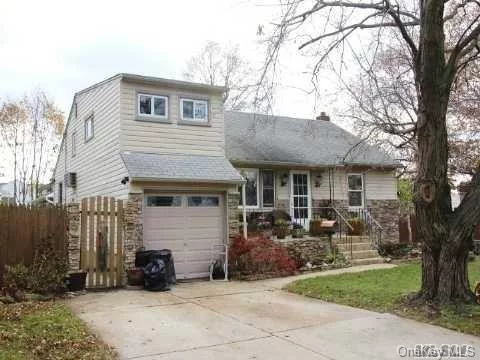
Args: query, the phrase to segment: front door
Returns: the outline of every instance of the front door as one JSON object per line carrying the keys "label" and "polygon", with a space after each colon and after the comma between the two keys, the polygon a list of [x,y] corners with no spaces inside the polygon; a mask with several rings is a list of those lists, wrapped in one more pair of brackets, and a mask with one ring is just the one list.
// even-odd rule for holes
{"label": "front door", "polygon": [[294,222],[302,225],[307,231],[309,228],[309,224],[311,216],[310,180],[309,171],[291,171],[290,178],[291,189],[290,193],[291,195],[290,199],[291,217]]}

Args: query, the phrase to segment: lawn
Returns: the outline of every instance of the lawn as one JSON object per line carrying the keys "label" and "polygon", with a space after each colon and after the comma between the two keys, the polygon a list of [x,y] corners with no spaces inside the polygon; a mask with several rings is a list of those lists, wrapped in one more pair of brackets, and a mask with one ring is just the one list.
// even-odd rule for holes
{"label": "lawn", "polygon": [[[345,305],[381,312],[388,312],[455,330],[480,336],[480,305],[466,305],[450,306],[439,309],[431,307],[416,307],[406,306],[402,299],[404,295],[417,291],[420,287],[421,273],[421,265],[416,263],[383,270],[374,270],[357,273],[347,273],[339,275],[325,276],[296,281],[287,286],[287,290],[299,294]],[[480,259],[477,259],[469,264],[469,272],[472,289],[480,279]]]}
{"label": "lawn", "polygon": [[6,305],[0,304],[0,360],[48,359],[69,360],[79,359],[106,360],[117,359],[116,353],[92,334],[88,330],[85,324],[63,305],[55,302],[28,302]]}

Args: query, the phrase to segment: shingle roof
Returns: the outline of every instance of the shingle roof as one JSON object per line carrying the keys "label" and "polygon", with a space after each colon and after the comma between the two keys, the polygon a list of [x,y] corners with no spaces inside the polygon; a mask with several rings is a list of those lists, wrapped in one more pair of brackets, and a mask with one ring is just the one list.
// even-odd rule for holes
{"label": "shingle roof", "polygon": [[378,148],[367,144],[357,137],[329,121],[302,119],[254,114],[241,112],[225,111],[226,153],[228,159],[233,162],[303,165],[307,166],[358,165],[397,167],[401,165]]}
{"label": "shingle roof", "polygon": [[217,156],[184,155],[176,154],[156,154],[137,152],[122,152],[121,155],[131,179],[144,180],[189,181],[239,183],[243,181],[241,176],[225,157]]}

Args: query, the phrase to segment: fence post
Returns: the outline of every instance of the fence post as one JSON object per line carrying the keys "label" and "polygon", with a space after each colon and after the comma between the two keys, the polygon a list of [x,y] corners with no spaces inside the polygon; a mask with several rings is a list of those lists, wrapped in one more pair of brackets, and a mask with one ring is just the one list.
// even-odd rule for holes
{"label": "fence post", "polygon": [[74,272],[80,270],[80,209],[78,203],[70,203],[67,205],[68,227],[67,237],[68,245],[68,255],[69,271]]}

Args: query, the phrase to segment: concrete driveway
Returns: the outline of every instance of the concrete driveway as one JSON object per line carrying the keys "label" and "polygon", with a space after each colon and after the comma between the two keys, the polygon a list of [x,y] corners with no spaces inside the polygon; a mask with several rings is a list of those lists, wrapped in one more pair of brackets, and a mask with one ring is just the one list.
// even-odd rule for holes
{"label": "concrete driveway", "polygon": [[[409,357],[398,355],[417,344],[469,344],[475,348],[475,358],[480,358],[480,339],[451,331],[386,314],[381,314],[328,303],[287,293],[279,289],[293,278],[249,282],[236,282],[222,283],[196,282],[177,285],[172,291],[163,293],[123,290],[100,293],[92,293],[72,299],[69,304],[106,342],[116,347],[123,359],[196,359],[200,360],[223,359],[229,360],[252,359],[307,359],[311,360],[330,359],[400,359]],[[372,268],[368,266],[348,271],[357,271]]]}

